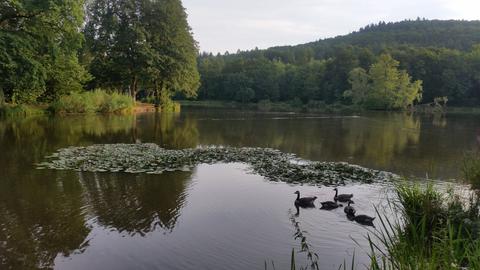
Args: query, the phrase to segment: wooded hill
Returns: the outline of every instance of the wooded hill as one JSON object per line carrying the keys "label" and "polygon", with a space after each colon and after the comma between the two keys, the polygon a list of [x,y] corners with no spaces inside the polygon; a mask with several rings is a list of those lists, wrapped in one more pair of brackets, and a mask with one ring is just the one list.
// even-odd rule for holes
{"label": "wooded hill", "polygon": [[423,86],[422,103],[432,102],[435,97],[447,96],[451,105],[480,105],[480,39],[480,21],[432,20],[417,19],[393,23],[382,22],[364,27],[350,34],[294,46],[273,47],[265,50],[240,51],[234,54],[226,53],[222,55],[202,54],[199,58],[199,67],[202,85],[199,92],[199,99],[233,100],[244,102],[254,102],[262,100],[281,101],[299,100],[303,103],[315,102],[351,104],[352,100],[344,95],[345,91],[350,90],[349,75],[354,68],[361,68],[367,70],[378,61],[380,54],[388,54],[398,61],[400,70],[405,70],[411,76],[411,80],[421,80]]}

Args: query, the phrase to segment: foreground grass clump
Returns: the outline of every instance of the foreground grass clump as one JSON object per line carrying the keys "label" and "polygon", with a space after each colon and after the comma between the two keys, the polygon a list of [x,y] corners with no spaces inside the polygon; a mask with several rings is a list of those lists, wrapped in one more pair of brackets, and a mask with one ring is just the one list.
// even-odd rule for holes
{"label": "foreground grass clump", "polygon": [[464,267],[471,269],[480,269],[480,218],[479,214],[480,206],[478,195],[472,194],[470,198],[466,200],[456,195],[451,190],[445,194],[436,190],[430,185],[424,188],[417,185],[402,184],[396,187],[396,193],[398,200],[392,203],[392,207],[398,214],[396,220],[392,221],[378,214],[382,228],[374,234],[384,247],[375,244],[374,239],[369,238],[372,250],[371,263],[371,269],[457,269]]}
{"label": "foreground grass clump", "polygon": [[478,189],[480,189],[480,151],[471,151],[473,152],[468,152],[464,154],[463,163],[463,168],[462,168],[464,175],[465,179],[471,184],[473,188]]}
{"label": "foreground grass clump", "polygon": [[133,110],[135,104],[131,97],[127,95],[116,93],[108,93],[102,89],[89,92],[73,93],[61,97],[51,105],[50,109],[56,113],[118,113],[129,112]]}

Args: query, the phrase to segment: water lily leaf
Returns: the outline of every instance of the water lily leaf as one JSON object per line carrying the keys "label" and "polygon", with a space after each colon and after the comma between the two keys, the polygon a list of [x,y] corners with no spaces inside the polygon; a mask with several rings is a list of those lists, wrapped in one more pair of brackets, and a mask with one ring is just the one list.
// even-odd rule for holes
{"label": "water lily leaf", "polygon": [[114,172],[160,174],[166,171],[189,171],[199,164],[205,164],[240,162],[249,164],[251,172],[259,174],[272,181],[282,181],[292,183],[305,183],[334,185],[345,184],[346,180],[351,181],[370,182],[388,180],[397,176],[391,173],[374,170],[342,162],[318,162],[301,159],[292,154],[282,152],[276,149],[264,148],[245,148],[206,146],[194,148],[175,150],[164,149],[155,144],[146,143],[144,144],[102,144],[85,147],[71,147],[60,149],[55,153],[46,157],[47,161],[37,164],[38,169],[47,168],[51,169],[99,172]]}

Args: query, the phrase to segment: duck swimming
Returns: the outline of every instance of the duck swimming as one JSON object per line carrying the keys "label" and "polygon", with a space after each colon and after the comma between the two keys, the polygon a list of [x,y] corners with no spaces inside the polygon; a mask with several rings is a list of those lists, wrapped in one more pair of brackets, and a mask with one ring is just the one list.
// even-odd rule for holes
{"label": "duck swimming", "polygon": [[344,212],[348,215],[354,215],[356,211],[354,208],[355,207],[350,206],[350,204],[354,204],[354,203],[351,199],[350,201],[349,199],[348,204],[344,209]]}
{"label": "duck swimming", "polygon": [[320,209],[327,210],[331,210],[344,206],[341,204],[339,204],[335,201],[324,201],[326,202],[321,202],[321,206],[322,205]]}
{"label": "duck swimming", "polygon": [[334,200],[337,201],[344,202],[348,202],[353,196],[353,194],[338,194],[338,189],[336,188],[334,188],[335,192]]}
{"label": "duck swimming", "polygon": [[305,207],[314,207],[314,202],[317,198],[316,196],[310,197],[300,197],[300,193],[301,192],[297,191],[293,193],[296,194],[297,194],[297,199],[296,197],[295,204],[296,206]]}
{"label": "duck swimming", "polygon": [[356,215],[352,214],[354,215],[347,215],[347,217],[348,219],[353,221],[353,220],[362,225],[372,226],[375,227],[373,223],[375,217],[371,217],[367,215]]}

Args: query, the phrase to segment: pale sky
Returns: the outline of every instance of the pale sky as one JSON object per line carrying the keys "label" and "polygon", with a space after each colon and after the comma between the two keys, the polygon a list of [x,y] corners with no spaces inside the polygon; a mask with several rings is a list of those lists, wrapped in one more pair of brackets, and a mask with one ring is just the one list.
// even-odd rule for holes
{"label": "pale sky", "polygon": [[194,35],[200,46],[200,51],[215,52],[235,52],[239,49],[243,50],[252,49],[256,47],[262,49],[274,46],[299,44],[350,33],[368,24],[380,21],[399,21],[405,19],[414,19],[418,17],[430,19],[453,19],[480,20],[480,0],[335,0],[183,0]]}

